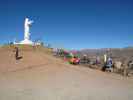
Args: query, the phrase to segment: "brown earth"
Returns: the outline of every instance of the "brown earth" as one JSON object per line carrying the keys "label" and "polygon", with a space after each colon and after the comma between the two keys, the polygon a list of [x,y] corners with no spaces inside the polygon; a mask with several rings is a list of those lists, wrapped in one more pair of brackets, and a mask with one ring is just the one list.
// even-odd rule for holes
{"label": "brown earth", "polygon": [[93,70],[86,67],[69,65],[69,64],[59,59],[55,58],[47,52],[46,51],[38,50],[20,50],[21,54],[19,55],[23,56],[23,58],[17,61],[15,60],[14,56],[14,52],[12,52],[12,49],[2,48],[0,48],[0,100],[133,100],[133,79],[131,78],[126,78],[119,75],[114,74],[110,73],[105,73],[97,70]]}

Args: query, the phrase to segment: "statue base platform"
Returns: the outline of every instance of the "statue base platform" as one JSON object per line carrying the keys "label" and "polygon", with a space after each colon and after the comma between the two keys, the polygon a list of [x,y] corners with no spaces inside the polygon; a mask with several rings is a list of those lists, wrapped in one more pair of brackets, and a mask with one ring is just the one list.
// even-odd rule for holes
{"label": "statue base platform", "polygon": [[30,40],[24,39],[26,40],[24,40],[20,42],[15,44],[22,44],[29,45],[33,45],[33,42]]}

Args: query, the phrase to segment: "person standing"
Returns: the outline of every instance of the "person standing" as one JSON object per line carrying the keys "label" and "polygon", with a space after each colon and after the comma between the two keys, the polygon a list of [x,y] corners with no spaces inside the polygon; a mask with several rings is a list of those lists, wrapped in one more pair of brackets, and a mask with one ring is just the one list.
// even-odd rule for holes
{"label": "person standing", "polygon": [[104,54],[104,63],[107,63],[107,56],[108,55]]}
{"label": "person standing", "polygon": [[113,61],[111,57],[109,57],[107,61],[107,68],[108,66],[110,70],[111,69],[113,64]]}
{"label": "person standing", "polygon": [[107,54],[104,54],[104,58],[103,61],[104,59],[104,64],[102,68],[102,71],[105,71],[106,70],[107,60]]}
{"label": "person standing", "polygon": [[19,51],[18,47],[15,47],[15,59],[18,60],[19,56]]}
{"label": "person standing", "polygon": [[98,55],[96,58],[96,64],[100,64],[100,57]]}

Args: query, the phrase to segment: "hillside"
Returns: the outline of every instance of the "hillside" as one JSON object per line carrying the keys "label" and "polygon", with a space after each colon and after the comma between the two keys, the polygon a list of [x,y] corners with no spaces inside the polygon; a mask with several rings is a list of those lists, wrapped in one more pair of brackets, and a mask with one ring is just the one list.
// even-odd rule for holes
{"label": "hillside", "polygon": [[20,52],[20,56],[23,58],[17,61],[15,60],[14,55],[13,48],[7,47],[3,47],[1,48],[0,49],[0,100],[132,100],[133,98],[133,79],[131,78],[128,79],[118,75],[110,73],[105,73],[97,70],[93,70],[82,66],[76,66],[70,65],[67,63],[59,59],[53,57],[51,53],[50,54],[50,50],[42,47],[35,48],[29,47],[19,47]]}
{"label": "hillside", "polygon": [[8,47],[4,47],[0,48],[0,53],[1,51],[0,55],[1,59],[0,57],[0,66],[1,64],[0,71],[2,72],[11,71],[19,69],[24,68],[35,66],[41,65],[46,63],[50,60],[48,59],[43,60],[45,59],[43,58],[49,56],[50,52],[51,51],[42,47],[32,48],[34,47],[25,46],[23,47],[19,46],[19,56],[23,56],[21,57],[23,58],[17,61],[15,58],[15,56],[14,47],[12,47],[6,46]]}
{"label": "hillside", "polygon": [[91,57],[94,56],[103,56],[105,53],[109,55],[114,58],[119,59],[133,59],[133,47],[129,47],[131,48],[128,47],[126,48],[114,48],[106,49],[108,48],[102,49],[85,49],[81,50],[78,52],[80,55],[84,55],[85,54]]}

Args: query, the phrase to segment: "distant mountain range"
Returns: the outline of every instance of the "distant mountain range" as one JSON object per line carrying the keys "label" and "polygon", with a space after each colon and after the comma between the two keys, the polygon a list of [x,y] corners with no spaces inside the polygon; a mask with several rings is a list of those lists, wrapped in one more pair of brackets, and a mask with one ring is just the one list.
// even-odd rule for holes
{"label": "distant mountain range", "polygon": [[95,49],[83,49],[79,51],[78,50],[78,54],[80,54],[80,56],[86,55],[90,57],[103,56],[104,54],[108,54],[106,55],[110,56],[114,58],[125,59],[133,59],[133,47],[127,47],[123,48],[109,48]]}

